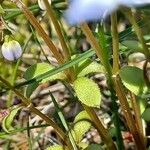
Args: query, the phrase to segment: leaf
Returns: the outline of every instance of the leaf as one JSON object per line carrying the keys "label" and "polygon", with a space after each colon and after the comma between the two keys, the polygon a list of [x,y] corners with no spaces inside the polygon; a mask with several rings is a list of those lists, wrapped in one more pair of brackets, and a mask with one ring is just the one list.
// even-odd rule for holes
{"label": "leaf", "polygon": [[26,89],[26,97],[29,98],[32,94],[35,89],[39,86],[39,83],[38,82],[34,82],[34,83],[28,85]]}
{"label": "leaf", "polygon": [[127,89],[134,93],[135,95],[139,95],[143,93],[146,93],[147,91],[148,90],[144,80],[143,71],[140,69],[136,67],[126,66],[127,67],[123,67],[120,71],[120,73],[119,73],[123,83]]}
{"label": "leaf", "polygon": [[[75,80],[74,84],[74,88],[77,95],[77,96],[82,103],[89,106],[94,107],[99,107],[101,99],[101,96],[100,91],[98,85],[91,80],[87,78],[83,77],[80,77],[82,78],[77,78],[79,79]],[[92,91],[94,92],[91,92]]]}
{"label": "leaf", "polygon": [[51,146],[46,149],[48,150],[70,150],[66,147],[58,145],[53,145],[55,146]]}
{"label": "leaf", "polygon": [[[24,74],[24,78],[27,80],[33,79],[34,78],[53,69],[56,68],[48,63],[37,63],[39,64],[35,64],[28,68]],[[42,80],[42,83],[49,81],[57,80],[58,79],[63,79],[61,80],[65,79],[65,76],[63,72],[59,72],[61,73],[58,73],[54,75],[48,77]]]}
{"label": "leaf", "polygon": [[23,107],[19,106],[16,106],[18,107],[13,108],[10,112],[2,121],[2,127],[4,131],[8,133],[12,130],[13,130],[13,129],[12,125],[11,125],[14,119],[14,118],[19,110]]}
{"label": "leaf", "polygon": [[92,144],[88,146],[85,150],[103,150],[101,146],[101,145],[96,144]]}
{"label": "leaf", "polygon": [[141,51],[142,50],[142,46],[141,45],[138,41],[134,40],[126,40],[121,43],[129,49],[132,50]]}
{"label": "leaf", "polygon": [[78,77],[82,77],[88,74],[93,73],[104,73],[105,71],[104,72],[104,67],[100,64],[95,61],[93,62],[83,69],[78,75]]}
{"label": "leaf", "polygon": [[77,95],[77,96],[82,103],[88,106],[95,107],[99,108],[100,106],[101,99],[101,95],[100,90],[97,84],[93,81],[85,77],[79,77],[81,78],[77,78],[73,84],[74,84],[74,88]]}
{"label": "leaf", "polygon": [[14,86],[16,88],[29,84],[36,82],[42,82],[40,81],[50,76],[54,75],[67,69],[75,65],[89,57],[90,57],[96,53],[92,50],[89,50],[79,56],[75,58],[74,59],[67,62],[60,66],[46,72],[42,74],[37,76],[38,77],[33,78],[18,84]]}
{"label": "leaf", "polygon": [[145,121],[150,122],[150,108],[146,108],[144,112],[143,112],[141,117],[145,120]]}
{"label": "leaf", "polygon": [[90,129],[91,125],[90,118],[88,114],[87,115],[86,111],[83,111],[81,112],[75,117],[73,130],[71,131],[73,135],[76,142],[79,143],[82,139],[82,138],[86,132]]}

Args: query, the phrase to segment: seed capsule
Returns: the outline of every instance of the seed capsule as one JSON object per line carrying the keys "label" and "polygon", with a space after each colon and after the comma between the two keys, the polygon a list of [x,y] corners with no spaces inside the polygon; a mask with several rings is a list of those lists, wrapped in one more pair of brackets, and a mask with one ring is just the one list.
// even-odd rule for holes
{"label": "seed capsule", "polygon": [[20,45],[17,41],[13,40],[12,41],[6,42],[3,43],[1,50],[2,50],[2,54],[4,58],[10,61],[13,61],[19,58],[20,56],[21,58],[22,53],[22,49]]}

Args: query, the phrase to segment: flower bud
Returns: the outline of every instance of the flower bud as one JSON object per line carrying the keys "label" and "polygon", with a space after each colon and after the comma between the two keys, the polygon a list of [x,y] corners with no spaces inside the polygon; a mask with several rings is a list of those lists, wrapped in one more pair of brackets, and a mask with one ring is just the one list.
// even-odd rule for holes
{"label": "flower bud", "polygon": [[11,61],[13,61],[19,58],[20,56],[21,58],[22,53],[22,49],[20,45],[17,41],[13,40],[12,41],[4,42],[1,48],[3,57],[8,60]]}
{"label": "flower bud", "polygon": [[[46,7],[43,1],[44,0],[38,0],[38,4],[40,8],[40,9],[45,10],[46,10]],[[51,4],[51,0],[48,0],[49,4]]]}

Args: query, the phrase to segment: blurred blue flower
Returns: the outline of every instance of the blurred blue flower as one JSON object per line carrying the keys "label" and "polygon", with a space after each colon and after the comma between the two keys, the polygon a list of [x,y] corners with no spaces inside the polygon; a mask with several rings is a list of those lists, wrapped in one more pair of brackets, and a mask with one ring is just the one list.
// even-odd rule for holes
{"label": "blurred blue flower", "polygon": [[13,61],[19,58],[20,56],[21,58],[22,53],[22,49],[20,45],[17,41],[13,40],[12,41],[4,42],[1,48],[2,52],[2,54],[4,57],[6,59],[10,61]]}
{"label": "blurred blue flower", "polygon": [[110,14],[111,12],[115,11],[118,7],[122,5],[124,6],[131,7],[143,5],[148,4],[150,3],[150,0],[70,0],[69,8],[68,9],[65,14],[65,16],[69,24],[78,24],[87,21],[96,21],[100,19],[104,18]]}

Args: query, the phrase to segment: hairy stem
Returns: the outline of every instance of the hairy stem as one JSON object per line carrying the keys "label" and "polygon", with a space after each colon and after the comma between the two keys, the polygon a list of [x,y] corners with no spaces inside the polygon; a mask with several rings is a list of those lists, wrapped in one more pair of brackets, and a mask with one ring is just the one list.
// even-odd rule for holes
{"label": "hairy stem", "polygon": [[102,139],[105,143],[107,147],[108,150],[116,150],[116,148],[110,135],[109,132],[103,125],[96,114],[93,108],[89,107],[85,105],[84,104],[84,108],[88,114],[91,118],[91,120],[92,120],[100,135]]}
{"label": "hairy stem", "polygon": [[145,143],[144,144],[144,139],[142,139],[140,133],[137,128],[137,127],[134,122],[135,122],[135,121],[132,115],[127,99],[123,90],[123,87],[120,79],[119,76],[115,76],[114,74],[113,78],[114,84],[116,89],[117,95],[119,99],[124,115],[131,133],[132,133],[133,136],[136,144],[137,150],[146,150]]}
{"label": "hairy stem", "polygon": [[111,19],[111,28],[112,40],[113,54],[113,74],[117,74],[119,70],[119,41],[117,27],[117,15],[115,11],[113,14],[112,12]]}

